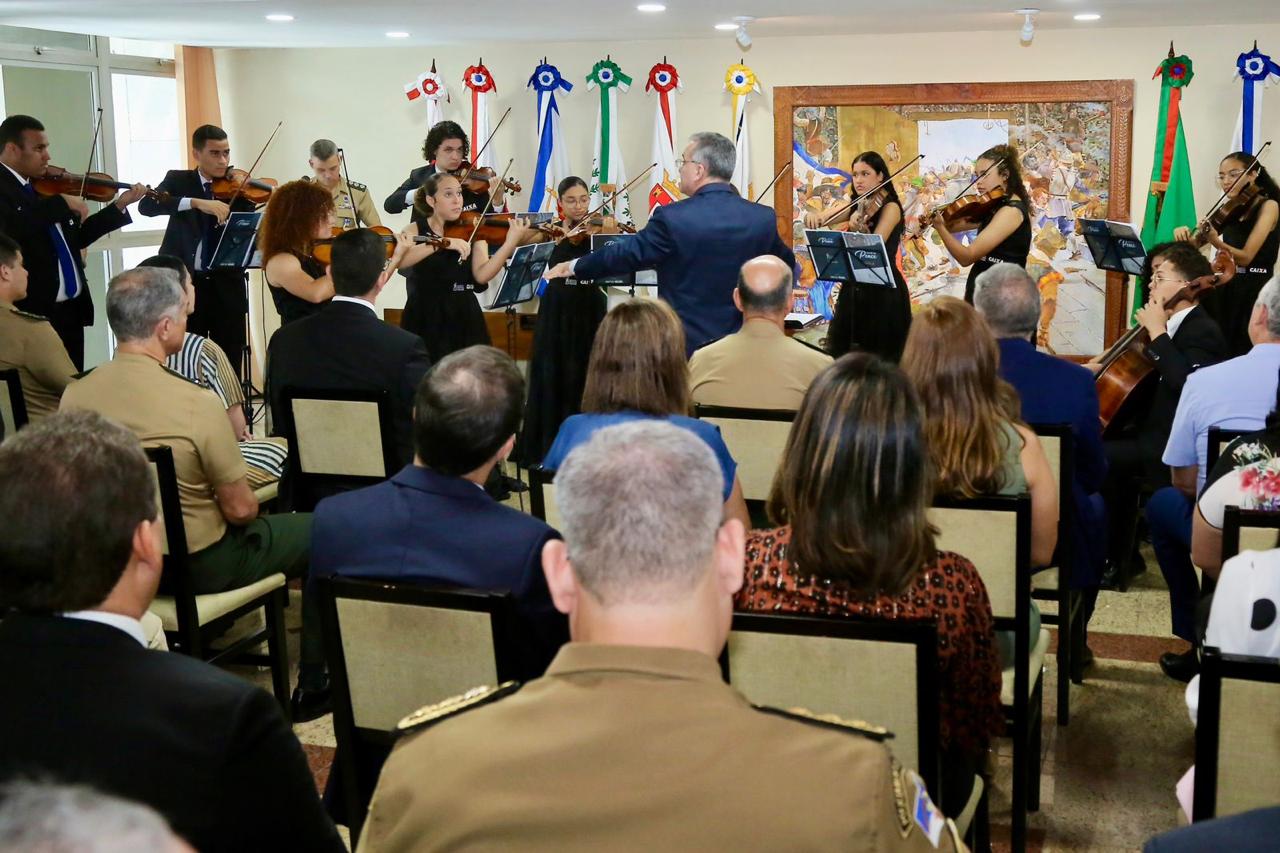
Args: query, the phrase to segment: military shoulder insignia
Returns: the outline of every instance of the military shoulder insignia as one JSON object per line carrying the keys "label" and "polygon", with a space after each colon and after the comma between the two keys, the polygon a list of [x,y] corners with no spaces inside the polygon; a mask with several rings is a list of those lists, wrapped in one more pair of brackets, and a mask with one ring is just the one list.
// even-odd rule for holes
{"label": "military shoulder insignia", "polygon": [[857,720],[848,720],[832,714],[820,714],[798,707],[782,709],[759,705],[754,705],[755,709],[762,712],[842,731],[853,732],[876,741],[884,741],[893,737],[892,733],[883,727]]}
{"label": "military shoulder insignia", "polygon": [[13,314],[28,320],[40,322],[49,322],[49,318],[44,316],[24,311],[23,311],[15,307],[10,309]]}
{"label": "military shoulder insignia", "polygon": [[496,687],[484,686],[473,688],[462,694],[421,708],[406,716],[397,725],[397,730],[401,735],[417,731],[463,712],[483,706],[515,693],[522,687],[521,682],[509,681]]}
{"label": "military shoulder insignia", "polygon": [[165,365],[161,365],[163,370],[170,375],[203,389],[209,388],[210,386],[200,381],[191,378],[170,368]]}
{"label": "military shoulder insignia", "polygon": [[348,181],[348,185],[353,189],[361,191],[367,191],[367,185],[358,182],[352,181]]}

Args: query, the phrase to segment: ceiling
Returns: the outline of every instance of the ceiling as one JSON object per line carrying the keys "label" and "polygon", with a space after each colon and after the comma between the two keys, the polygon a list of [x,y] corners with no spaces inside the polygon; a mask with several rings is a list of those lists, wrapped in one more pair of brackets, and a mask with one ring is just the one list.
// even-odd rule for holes
{"label": "ceiling", "polygon": [[[0,24],[199,45],[261,47],[308,47],[418,45],[492,41],[609,41],[623,36],[627,41],[714,37],[714,25],[744,14],[760,19],[749,27],[753,37],[909,32],[958,32],[1008,29],[1017,32],[1022,19],[1012,13],[1019,0],[897,0],[882,6],[867,0],[665,0],[667,11],[657,14],[640,13],[635,7],[640,0],[484,0],[469,4],[452,0],[0,0]],[[1029,0],[1043,10],[1037,19],[1037,28],[1138,27],[1168,24],[1175,5],[1165,0]],[[1237,21],[1280,22],[1280,3],[1275,0],[1218,0],[1212,3],[1177,2],[1176,24],[1186,26],[1219,24]],[[1079,23],[1071,17],[1078,12],[1100,12],[1099,23]],[[288,24],[265,21],[268,13],[288,13],[296,18]],[[409,31],[408,39],[388,40],[386,31]]]}

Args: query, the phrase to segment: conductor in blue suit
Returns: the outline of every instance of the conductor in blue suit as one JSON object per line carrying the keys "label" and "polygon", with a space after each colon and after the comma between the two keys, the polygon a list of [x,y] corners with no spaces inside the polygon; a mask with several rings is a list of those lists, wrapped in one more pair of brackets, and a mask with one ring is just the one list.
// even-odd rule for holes
{"label": "conductor in blue suit", "polygon": [[756,256],[772,254],[794,269],[794,254],[779,236],[774,210],[742,198],[731,184],[737,152],[732,141],[717,132],[694,133],[678,160],[680,188],[687,198],[655,209],[647,225],[634,238],[620,241],[572,261],[562,263],[544,273],[547,279],[572,277],[583,281],[646,269],[656,269],[659,296],[673,307],[683,323],[688,353],[736,331],[741,327],[741,313],[735,306],[732,297],[741,265]]}

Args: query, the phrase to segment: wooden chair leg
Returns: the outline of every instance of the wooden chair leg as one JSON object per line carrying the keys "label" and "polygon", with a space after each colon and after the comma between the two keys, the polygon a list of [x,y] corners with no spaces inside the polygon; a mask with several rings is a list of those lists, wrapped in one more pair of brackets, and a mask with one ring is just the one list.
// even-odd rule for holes
{"label": "wooden chair leg", "polygon": [[274,695],[281,708],[286,720],[291,722],[290,713],[289,668],[284,610],[288,587],[273,590],[265,605],[268,655],[270,662]]}

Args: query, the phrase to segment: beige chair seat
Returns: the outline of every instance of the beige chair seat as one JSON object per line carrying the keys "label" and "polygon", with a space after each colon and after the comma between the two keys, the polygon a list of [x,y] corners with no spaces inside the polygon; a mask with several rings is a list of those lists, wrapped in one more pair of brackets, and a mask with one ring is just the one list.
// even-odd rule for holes
{"label": "beige chair seat", "polygon": [[967,836],[985,790],[984,782],[980,775],[975,775],[970,797],[964,807],[954,820],[958,832],[961,837]]}
{"label": "beige chair seat", "polygon": [[[247,586],[222,592],[195,596],[198,623],[202,626],[267,593],[276,588],[285,587],[287,580],[285,575],[277,573]],[[161,619],[165,631],[178,631],[177,615],[174,599],[169,596],[157,596],[151,607],[151,611]]]}
{"label": "beige chair seat", "polygon": [[151,611],[146,611],[140,621],[148,649],[168,651],[168,647],[163,628],[163,623],[160,617]]}
{"label": "beige chair seat", "polygon": [[278,495],[278,481],[275,481],[253,491],[259,503],[264,503],[276,499]]}
{"label": "beige chair seat", "polygon": [[[1051,637],[1050,633],[1046,628],[1041,628],[1038,639],[1030,652],[1028,662],[1029,676],[1027,680],[1028,696],[1033,692],[1049,646]],[[1013,705],[1015,671],[1013,667],[1006,667],[1002,673],[1002,680],[1001,699],[1002,705],[1008,707]]]}

